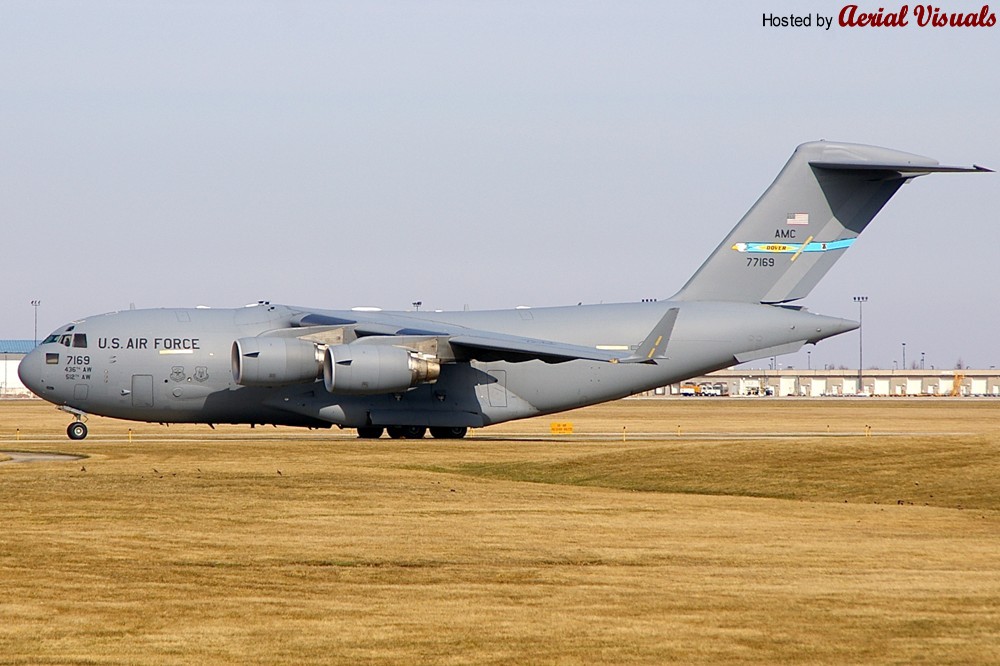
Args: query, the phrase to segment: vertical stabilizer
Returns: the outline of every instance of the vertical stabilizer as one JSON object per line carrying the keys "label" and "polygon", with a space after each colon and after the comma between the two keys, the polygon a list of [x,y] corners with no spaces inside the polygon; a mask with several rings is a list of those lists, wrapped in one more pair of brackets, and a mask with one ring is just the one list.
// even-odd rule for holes
{"label": "vertical stabilizer", "polygon": [[926,173],[989,171],[980,167],[947,167],[930,158],[873,146],[819,141],[800,145],[772,184],[682,289],[672,300],[715,300],[772,303],[788,302],[805,297],[857,238],[885,204],[907,180]]}

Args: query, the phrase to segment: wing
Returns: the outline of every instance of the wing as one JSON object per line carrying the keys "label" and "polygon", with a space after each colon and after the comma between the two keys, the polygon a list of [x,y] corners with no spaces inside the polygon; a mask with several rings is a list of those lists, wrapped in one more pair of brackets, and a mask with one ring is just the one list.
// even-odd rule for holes
{"label": "wing", "polygon": [[577,360],[617,363],[655,363],[656,359],[662,358],[678,314],[678,308],[670,308],[633,354],[605,350],[562,342],[474,329],[454,324],[438,322],[395,313],[370,313],[330,314],[315,312],[297,316],[291,321],[294,328],[271,332],[265,335],[294,336],[328,344],[388,344],[434,355],[444,361],[521,362],[537,360],[547,363],[560,363]]}
{"label": "wing", "polygon": [[472,331],[467,333],[452,336],[448,341],[459,360],[497,361],[518,362],[538,360],[548,363],[560,363],[575,360],[587,360],[607,362],[618,362],[618,357],[612,353],[594,348],[525,337],[478,331]]}
{"label": "wing", "polygon": [[294,328],[271,332],[264,334],[300,337],[320,342],[393,345],[431,353],[445,361],[496,361],[519,362],[538,360],[548,363],[560,363],[575,360],[614,362],[620,357],[612,352],[584,346],[468,328],[459,325],[423,320],[393,313],[358,313],[362,316],[352,317],[319,313],[309,313],[292,319]]}

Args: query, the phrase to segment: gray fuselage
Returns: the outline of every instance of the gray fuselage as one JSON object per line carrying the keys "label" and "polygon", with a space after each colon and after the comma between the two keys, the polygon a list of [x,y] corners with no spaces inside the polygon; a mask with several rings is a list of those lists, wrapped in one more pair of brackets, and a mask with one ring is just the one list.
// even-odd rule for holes
{"label": "gray fuselage", "polygon": [[[788,308],[743,303],[662,301],[653,303],[597,305],[473,312],[364,312],[364,320],[397,328],[429,329],[441,324],[604,349],[634,350],[669,308],[680,309],[664,357],[653,363],[626,364],[584,360],[550,363],[537,360],[506,362],[459,361],[443,364],[438,380],[398,392],[370,395],[340,395],[326,391],[320,379],[282,386],[239,386],[233,377],[231,351],[235,340],[289,329],[294,318],[320,310],[265,304],[235,309],[165,309],[124,311],[91,317],[60,328],[22,361],[20,373],[25,384],[45,400],[87,413],[149,422],[268,423],[316,427],[380,425],[481,426],[594,404],[662,386],[738,362],[790,351],[804,344],[855,328],[856,323]],[[357,320],[359,312],[321,311],[322,316]]]}

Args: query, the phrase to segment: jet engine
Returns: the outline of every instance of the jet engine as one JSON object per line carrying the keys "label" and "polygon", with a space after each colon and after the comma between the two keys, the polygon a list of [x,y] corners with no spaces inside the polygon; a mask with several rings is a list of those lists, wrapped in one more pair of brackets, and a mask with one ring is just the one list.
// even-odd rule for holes
{"label": "jet engine", "polygon": [[271,337],[264,336],[237,339],[233,344],[231,357],[233,378],[236,383],[246,386],[279,386],[314,381],[321,375],[323,358],[319,349],[314,343],[295,338]]}
{"label": "jet engine", "polygon": [[352,344],[330,346],[324,354],[323,365],[324,384],[328,392],[340,394],[376,394],[402,392],[421,383],[435,382],[440,373],[440,362],[424,359],[404,349],[385,345]]}

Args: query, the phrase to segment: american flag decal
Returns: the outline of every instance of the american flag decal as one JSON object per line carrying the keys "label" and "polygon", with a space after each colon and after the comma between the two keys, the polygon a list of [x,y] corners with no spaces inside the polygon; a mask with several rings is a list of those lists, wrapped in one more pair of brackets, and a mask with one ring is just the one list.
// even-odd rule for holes
{"label": "american flag decal", "polygon": [[809,225],[809,217],[808,213],[795,213],[793,214],[789,214],[786,220],[787,225]]}

